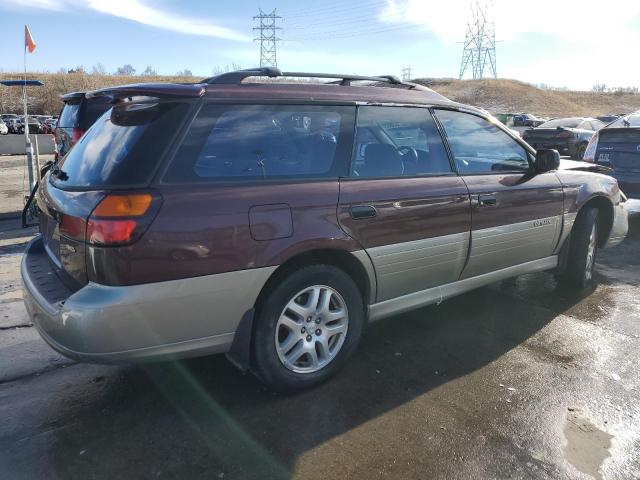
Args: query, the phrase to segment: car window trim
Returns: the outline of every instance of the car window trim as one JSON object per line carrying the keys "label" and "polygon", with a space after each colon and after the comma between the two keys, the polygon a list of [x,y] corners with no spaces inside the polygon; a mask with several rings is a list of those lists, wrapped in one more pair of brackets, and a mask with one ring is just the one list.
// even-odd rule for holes
{"label": "car window trim", "polygon": [[[431,105],[397,104],[358,104],[356,110],[353,140],[353,148],[349,164],[348,175],[345,177],[341,177],[341,180],[354,180],[358,181],[363,180],[398,179],[421,178],[458,176],[458,172],[454,167],[451,161],[451,156],[449,152],[448,146],[444,141],[441,130],[441,126],[433,114]],[[427,110],[440,134],[440,138],[447,153],[451,170],[450,172],[436,173],[430,173],[396,176],[370,177],[365,177],[353,176],[353,165],[356,157],[357,141],[357,125],[360,107],[403,108],[421,108]]]}
{"label": "car window trim", "polygon": [[[533,160],[535,157],[535,150],[522,139],[517,137],[498,121],[493,122],[492,117],[483,115],[479,113],[466,109],[460,108],[452,108],[436,106],[432,108],[434,115],[438,120],[438,122],[442,127],[442,134],[445,139],[447,148],[450,153],[450,157],[456,165],[456,170],[460,176],[496,175],[513,174],[519,174],[523,175],[531,172],[533,168]],[[457,166],[453,152],[450,147],[447,134],[437,115],[437,110],[444,110],[473,115],[482,119],[495,126],[504,132],[524,149],[527,156],[529,167],[526,171],[520,170],[506,170],[482,172],[460,172]]]}

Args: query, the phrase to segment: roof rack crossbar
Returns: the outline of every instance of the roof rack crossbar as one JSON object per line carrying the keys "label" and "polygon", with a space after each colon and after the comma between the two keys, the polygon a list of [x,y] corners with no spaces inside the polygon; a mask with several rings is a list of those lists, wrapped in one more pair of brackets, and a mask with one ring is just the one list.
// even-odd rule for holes
{"label": "roof rack crossbar", "polygon": [[234,71],[214,76],[203,80],[203,83],[212,84],[238,84],[248,77],[264,76],[272,78],[283,77],[316,78],[339,79],[333,83],[343,85],[350,85],[352,81],[366,81],[383,82],[398,85],[414,86],[413,84],[401,81],[398,77],[392,75],[372,76],[350,75],[321,73],[299,72],[283,72],[276,68],[266,67]]}

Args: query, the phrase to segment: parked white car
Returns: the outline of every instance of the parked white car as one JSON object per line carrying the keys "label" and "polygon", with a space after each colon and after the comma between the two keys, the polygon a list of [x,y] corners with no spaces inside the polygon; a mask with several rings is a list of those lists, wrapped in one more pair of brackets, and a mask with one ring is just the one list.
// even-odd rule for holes
{"label": "parked white car", "polygon": [[0,121],[0,135],[7,135],[8,133],[8,128],[6,124],[1,120]]}

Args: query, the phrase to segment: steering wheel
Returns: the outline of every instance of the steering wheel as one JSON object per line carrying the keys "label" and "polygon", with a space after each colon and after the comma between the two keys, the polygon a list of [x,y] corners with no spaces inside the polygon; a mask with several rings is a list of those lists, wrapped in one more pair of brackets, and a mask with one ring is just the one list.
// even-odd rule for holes
{"label": "steering wheel", "polygon": [[400,146],[397,150],[402,157],[403,163],[410,163],[417,164],[419,160],[418,153],[416,149],[410,146]]}

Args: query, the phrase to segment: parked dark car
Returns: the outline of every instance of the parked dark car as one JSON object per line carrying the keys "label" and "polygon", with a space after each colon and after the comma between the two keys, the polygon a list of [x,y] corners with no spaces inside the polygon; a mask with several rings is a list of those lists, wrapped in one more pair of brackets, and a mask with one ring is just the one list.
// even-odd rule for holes
{"label": "parked dark car", "polygon": [[551,120],[544,123],[537,128],[525,130],[521,137],[535,149],[542,148],[553,149],[557,150],[563,155],[570,155],[573,159],[581,160],[589,142],[596,131],[600,130],[605,124],[594,118],[575,117],[573,118],[564,118]]}
{"label": "parked dark car", "polygon": [[[366,323],[440,301],[492,282],[530,272],[554,270],[563,283],[580,289],[591,281],[597,249],[620,243],[627,233],[627,219],[615,178],[591,172],[560,170],[558,151],[533,149],[483,111],[453,102],[429,89],[391,77],[367,77],[288,73],[273,69],[229,72],[194,84],[143,84],[108,88],[87,94],[88,99],[109,98],[117,102],[45,176],[36,197],[40,215],[40,234],[28,245],[22,264],[25,303],[42,337],[61,354],[83,361],[109,363],[227,353],[236,365],[252,371],[273,389],[294,390],[316,385],[338,371],[356,348]],[[339,81],[326,84],[270,82],[246,84],[243,79],[254,76],[331,78]],[[395,88],[351,85],[362,80],[386,83]],[[584,170],[598,167],[581,162]]]}
{"label": "parked dark car", "polygon": [[[31,116],[27,117],[28,122],[29,134],[38,134],[45,133],[41,124],[35,117]],[[17,133],[24,134],[25,130],[24,122],[24,118],[21,118],[18,120]]]}
{"label": "parked dark car", "polygon": [[64,156],[98,118],[107,110],[111,107],[107,99],[103,98],[99,98],[91,100],[87,99],[84,92],[74,92],[61,96],[64,105],[59,116],[56,127],[54,131],[56,147],[55,158]]}
{"label": "parked dark car", "polygon": [[524,113],[526,114],[518,114],[513,117],[513,127],[537,127],[546,121],[537,117],[531,114]]}
{"label": "parked dark car", "polygon": [[627,196],[634,198],[640,198],[640,111],[632,114],[622,117],[599,131],[592,139],[585,153],[584,160],[609,167],[613,169],[612,175],[617,179],[621,189]]}

